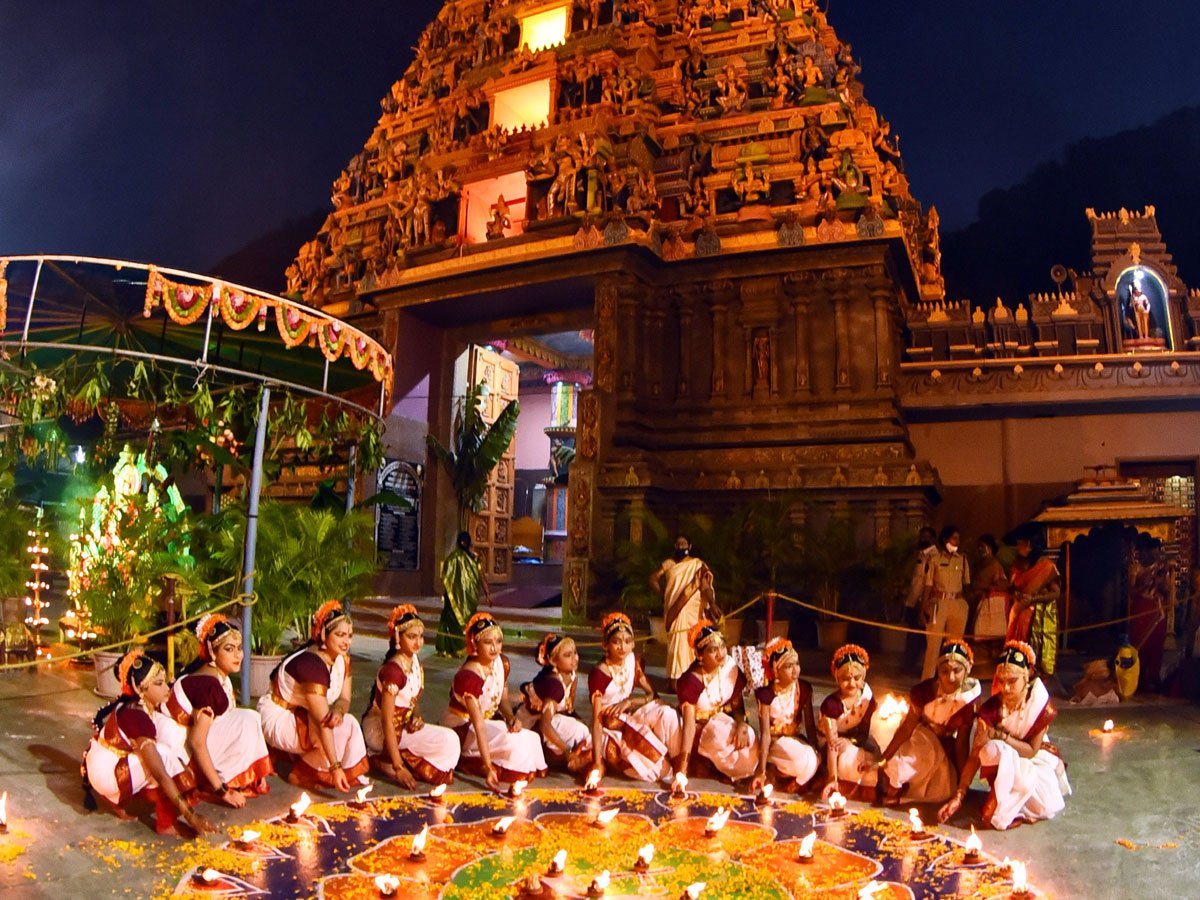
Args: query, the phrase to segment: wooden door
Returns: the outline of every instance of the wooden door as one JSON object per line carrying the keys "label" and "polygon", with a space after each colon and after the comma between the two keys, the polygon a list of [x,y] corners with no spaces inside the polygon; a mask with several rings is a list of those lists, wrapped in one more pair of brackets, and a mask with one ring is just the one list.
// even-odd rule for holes
{"label": "wooden door", "polygon": [[[491,474],[485,498],[485,509],[472,516],[470,528],[474,550],[479,554],[481,566],[490,585],[507,584],[512,579],[511,533],[515,472],[515,439]],[[489,387],[481,405],[484,420],[490,425],[510,401],[518,398],[519,369],[517,364],[486,348],[472,346],[468,364],[468,384],[485,383]]]}

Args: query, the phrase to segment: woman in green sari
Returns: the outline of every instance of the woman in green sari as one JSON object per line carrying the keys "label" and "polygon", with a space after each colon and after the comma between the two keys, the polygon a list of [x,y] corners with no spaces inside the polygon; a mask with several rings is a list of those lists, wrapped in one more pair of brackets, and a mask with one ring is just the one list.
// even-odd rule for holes
{"label": "woman in green sari", "polygon": [[464,531],[458,533],[455,548],[441,563],[441,576],[444,589],[444,604],[435,642],[437,655],[444,657],[461,657],[465,649],[464,629],[467,622],[476,611],[481,590],[487,602],[491,604],[490,592],[478,559],[471,550],[471,539],[468,532]]}

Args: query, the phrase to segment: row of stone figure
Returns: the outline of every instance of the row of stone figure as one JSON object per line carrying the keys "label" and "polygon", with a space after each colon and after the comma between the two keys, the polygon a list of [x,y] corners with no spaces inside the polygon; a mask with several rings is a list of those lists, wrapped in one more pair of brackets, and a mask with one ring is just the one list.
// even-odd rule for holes
{"label": "row of stone figure", "polygon": [[[812,685],[801,679],[798,655],[787,639],[774,639],[765,648],[727,647],[719,627],[703,619],[687,635],[696,659],[676,681],[676,705],[658,698],[635,651],[634,628],[626,615],[612,612],[602,621],[603,658],[587,675],[592,721],[577,716],[574,704],[580,654],[572,638],[549,633],[537,648],[538,675],[520,686],[520,702],[510,699],[501,625],[488,612],[473,615],[465,629],[467,657],[454,678],[442,724],[425,723],[418,707],[425,680],[419,657],[426,627],[413,606],[398,606],[389,620],[389,652],[377,673],[362,722],[350,714],[351,682],[348,659],[354,629],[342,606],[333,600],[317,610],[308,644],[282,660],[256,710],[237,708],[228,679],[241,663],[241,636],[233,623],[218,614],[199,622],[200,659],[169,686],[162,666],[137,650],[122,658],[119,673],[124,695],[100,711],[84,763],[88,785],[124,814],[140,799],[155,803],[159,831],[207,831],[214,826],[191,808],[202,798],[235,807],[268,790],[267,777],[277,765],[289,767],[290,784],[348,792],[364,783],[370,769],[412,791],[419,781],[447,785],[457,770],[480,777],[494,790],[545,774],[548,765],[563,767],[595,786],[608,772],[680,790],[691,776],[714,777],[757,791],[769,783],[788,793],[812,790],[890,803],[937,802],[942,820],[956,813],[977,771],[990,783],[983,822],[997,828],[1056,815],[1070,791],[1063,763],[1046,734],[1056,714],[1044,685],[1034,676],[1034,652],[1020,641],[1005,644],[989,699],[970,675],[973,654],[961,639],[943,644],[935,676],[916,684],[906,702],[877,702],[867,681],[868,654],[853,644],[834,653],[831,670],[837,687],[814,712]],[[754,690],[758,731],[747,722],[744,697]]]}

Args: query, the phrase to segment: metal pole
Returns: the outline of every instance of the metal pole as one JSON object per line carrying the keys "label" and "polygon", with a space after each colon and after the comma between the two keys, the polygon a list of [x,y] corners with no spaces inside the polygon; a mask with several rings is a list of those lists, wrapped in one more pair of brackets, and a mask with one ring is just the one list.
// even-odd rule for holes
{"label": "metal pole", "polygon": [[43,260],[39,260],[36,268],[35,275],[32,285],[22,332],[22,345],[27,341],[31,323],[32,311],[43,265]]}
{"label": "metal pole", "polygon": [[[270,395],[270,388],[264,385],[261,396],[254,451],[250,490],[245,544],[243,593],[249,595],[253,593],[259,499],[262,479],[263,457],[266,435]],[[250,674],[252,607],[248,604],[243,606],[242,619],[243,645],[243,657],[241,675],[241,702],[243,706],[250,706]]]}
{"label": "metal pole", "polygon": [[[347,514],[353,509],[355,501],[355,484],[356,466],[357,444],[351,444],[349,449],[347,475],[347,483],[345,507]],[[349,597],[345,598],[345,610],[348,616],[351,612],[351,602]]]}
{"label": "metal pole", "polygon": [[214,316],[217,312],[219,305],[219,301],[218,288],[215,287],[213,297],[206,315],[206,320],[204,340],[204,344],[201,357],[202,362],[207,364],[212,323]]}

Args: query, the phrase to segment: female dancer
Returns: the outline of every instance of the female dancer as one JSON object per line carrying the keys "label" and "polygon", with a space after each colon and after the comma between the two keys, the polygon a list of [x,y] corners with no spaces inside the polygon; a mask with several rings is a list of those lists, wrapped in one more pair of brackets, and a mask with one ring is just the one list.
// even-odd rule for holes
{"label": "female dancer", "polygon": [[[592,709],[593,768],[603,775],[608,764],[637,780],[656,781],[670,774],[672,760],[679,755],[680,727],[678,712],[658,700],[645,674],[640,657],[635,654],[633,628],[629,617],[619,612],[611,612],[601,620],[605,659],[589,673],[588,686]],[[636,686],[645,696],[636,701],[632,696]]]}
{"label": "female dancer", "polygon": [[179,820],[196,833],[216,831],[211,822],[192,810],[186,795],[196,786],[185,757],[181,758],[169,748],[156,743],[157,731],[153,716],[169,694],[165,671],[160,664],[146,656],[142,650],[134,650],[124,656],[117,667],[122,695],[101,709],[93,720],[94,732],[84,759],[85,781],[85,807],[95,809],[94,790],[104,796],[121,818],[133,818],[127,809],[133,799],[143,799],[154,803],[158,833],[178,833]]}
{"label": "female dancer", "polygon": [[687,777],[692,753],[697,753],[711,762],[720,773],[735,781],[753,776],[758,758],[755,734],[745,720],[742,694],[745,687],[744,675],[727,652],[723,635],[711,621],[704,619],[691,629],[689,639],[697,659],[677,681],[677,694],[682,714],[681,760],[677,768]]}
{"label": "female dancer", "polygon": [[944,822],[957,812],[977,769],[990,786],[990,793],[981,810],[984,822],[999,830],[1007,829],[1020,820],[1031,822],[1053,817],[1065,807],[1065,797],[1071,793],[1065,766],[1056,747],[1048,741],[1048,728],[1058,714],[1045,687],[1034,675],[1036,657],[1028,644],[1009,640],[1002,651],[995,676],[1000,690],[980,706],[974,747],[960,774],[957,792],[939,809],[938,820]]}
{"label": "female dancer", "polygon": [[345,793],[369,768],[361,727],[357,719],[350,715],[351,681],[348,656],[353,634],[353,626],[339,601],[331,600],[321,606],[315,614],[308,643],[285,659],[273,672],[271,690],[259,700],[258,707],[269,747],[300,757],[288,777],[289,783],[318,789],[330,786]]}
{"label": "female dancer", "polygon": [[362,728],[372,767],[409,790],[415,790],[417,777],[433,785],[450,783],[460,755],[460,743],[457,735],[448,728],[424,722],[418,710],[418,700],[424,688],[424,672],[417,655],[424,644],[424,624],[413,606],[406,604],[395,607],[388,621],[389,652],[377,674]]}
{"label": "female dancer", "polygon": [[752,788],[756,790],[767,781],[768,762],[789,781],[786,789],[790,792],[797,792],[812,779],[819,767],[820,761],[815,745],[816,731],[812,702],[813,694],[811,684],[799,678],[800,670],[798,655],[790,641],[785,638],[776,638],[768,643],[764,651],[764,667],[767,683],[755,691],[758,707],[760,742],[758,773]]}
{"label": "female dancer", "polygon": [[[503,637],[501,626],[488,613],[476,613],[467,623],[465,631],[467,658],[453,679],[451,696],[442,724],[453,729],[458,735],[461,746],[460,762],[483,774],[489,787],[498,792],[502,782],[528,781],[545,773],[546,766],[540,738],[535,732],[525,730],[512,710],[507,691],[507,680],[510,670],[509,659],[502,653]],[[495,720],[498,712],[503,721]]]}
{"label": "female dancer", "polygon": [[941,803],[951,796],[956,782],[956,774],[966,762],[970,748],[970,733],[981,692],[979,681],[968,676],[974,661],[972,651],[965,641],[949,640],[942,643],[935,678],[918,683],[910,693],[909,710],[877,764],[885,777],[881,779],[885,802],[927,802]]}
{"label": "female dancer", "polygon": [[243,654],[241,634],[225,615],[214,614],[203,617],[197,624],[196,632],[199,643],[199,658],[176,679],[166,705],[167,712],[177,725],[186,729],[186,741],[197,782],[211,786],[212,794],[234,808],[244,807],[247,796],[266,794],[269,790],[266,778],[273,770],[263,733],[261,717],[255,710],[237,708],[229,676],[240,670]]}
{"label": "female dancer", "polygon": [[834,653],[831,669],[838,688],[821,703],[818,730],[827,743],[829,781],[821,796],[827,799],[836,789],[847,795],[873,793],[877,780],[878,747],[870,735],[871,721],[876,709],[876,702],[866,681],[869,659],[867,652],[858,645],[846,644]]}
{"label": "female dancer", "polygon": [[532,729],[541,735],[549,762],[567,765],[569,771],[576,772],[588,766],[591,760],[591,731],[575,714],[575,699],[579,656],[574,640],[559,634],[547,634],[537,650],[537,661],[543,667],[532,680],[521,685],[524,702],[516,711],[524,727]]}

